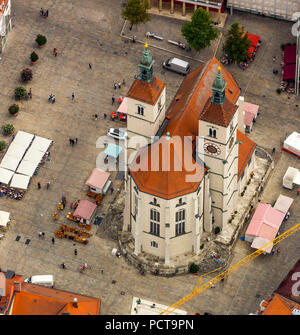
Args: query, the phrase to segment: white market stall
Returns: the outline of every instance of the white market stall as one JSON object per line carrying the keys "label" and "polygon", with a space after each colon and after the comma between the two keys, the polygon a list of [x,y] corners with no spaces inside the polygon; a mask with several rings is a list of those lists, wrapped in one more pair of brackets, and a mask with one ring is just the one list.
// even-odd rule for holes
{"label": "white market stall", "polygon": [[289,166],[283,178],[283,187],[290,189],[294,189],[293,188],[294,181],[298,174],[299,174],[299,170],[295,168]]}
{"label": "white market stall", "polygon": [[300,134],[296,132],[293,132],[292,134],[287,137],[283,144],[282,149],[297,156],[298,157],[300,157]]}
{"label": "white market stall", "polygon": [[285,214],[287,213],[292,204],[294,200],[294,199],[291,198],[280,194],[274,206],[274,209],[276,209],[280,211]]}
{"label": "white market stall", "polygon": [[10,218],[10,213],[5,211],[0,211],[0,229],[5,230],[7,229],[7,225],[8,225],[10,221],[9,216]]}
{"label": "white market stall", "polygon": [[36,163],[28,161],[22,160],[17,170],[17,174],[18,173],[28,176],[32,177],[35,171],[38,166],[39,163]]}
{"label": "white market stall", "polygon": [[262,237],[255,237],[252,242],[251,247],[255,249],[261,249],[263,247],[264,252],[269,253],[271,253],[273,247],[273,243],[270,243],[268,246],[264,247],[266,244],[270,242],[271,241],[267,239]]}
{"label": "white market stall", "polygon": [[27,149],[27,148],[17,143],[12,142],[9,147],[5,155],[12,156],[18,158],[20,160],[22,159]]}
{"label": "white market stall", "polygon": [[5,155],[2,160],[0,166],[0,167],[14,171],[16,171],[17,168],[21,159],[13,156],[7,155]]}
{"label": "white market stall", "polygon": [[10,181],[14,174],[14,172],[10,170],[8,170],[4,168],[0,167],[0,182],[4,184],[8,185]]}
{"label": "white market stall", "polygon": [[22,160],[27,161],[38,164],[40,163],[45,153],[39,150],[33,149],[35,148],[30,147]]}
{"label": "white market stall", "polygon": [[35,137],[30,147],[32,149],[33,149],[41,151],[45,153],[49,148],[52,142],[53,141],[39,136],[35,136]]}
{"label": "white market stall", "polygon": [[111,184],[111,183],[110,179],[109,181],[110,173],[102,170],[98,168],[94,168],[91,173],[85,184],[89,186],[91,191],[95,193],[99,193],[104,194],[106,193]]}
{"label": "white market stall", "polygon": [[27,148],[28,148],[34,137],[34,135],[23,131],[18,131],[18,132],[15,137],[13,141],[13,143],[23,146]]}
{"label": "white market stall", "polygon": [[20,174],[14,174],[14,175],[11,182],[10,186],[18,189],[22,189],[26,190],[28,187],[30,180],[30,178],[31,177]]}

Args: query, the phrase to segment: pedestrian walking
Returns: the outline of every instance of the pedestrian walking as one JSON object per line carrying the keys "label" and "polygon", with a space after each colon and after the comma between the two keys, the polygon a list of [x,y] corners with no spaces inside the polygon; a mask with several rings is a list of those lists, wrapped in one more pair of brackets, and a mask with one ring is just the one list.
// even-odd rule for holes
{"label": "pedestrian walking", "polygon": [[297,195],[298,197],[300,192],[298,188],[297,190]]}
{"label": "pedestrian walking", "polygon": [[119,89],[121,89],[121,82],[119,82],[118,85]]}
{"label": "pedestrian walking", "polygon": [[104,274],[104,269],[101,269],[101,274]]}
{"label": "pedestrian walking", "polygon": [[122,84],[123,85],[125,86],[126,85],[125,80],[126,79],[123,79]]}
{"label": "pedestrian walking", "polygon": [[44,11],[42,7],[40,11],[41,16],[44,16]]}
{"label": "pedestrian walking", "polygon": [[77,256],[77,249],[74,250],[74,255]]}
{"label": "pedestrian walking", "polygon": [[54,56],[56,57],[57,55],[57,48],[54,48],[53,51]]}
{"label": "pedestrian walking", "polygon": [[75,138],[75,142],[77,145],[78,139],[78,138]]}
{"label": "pedestrian walking", "polygon": [[32,90],[31,87],[28,93],[29,98],[32,99]]}
{"label": "pedestrian walking", "polygon": [[45,13],[45,15],[47,18],[49,13],[48,9],[47,9]]}
{"label": "pedestrian walking", "polygon": [[72,145],[72,139],[69,139],[70,145]]}
{"label": "pedestrian walking", "polygon": [[114,190],[112,186],[110,189],[111,193],[112,194]]}
{"label": "pedestrian walking", "polygon": [[38,234],[40,239],[43,235],[42,234],[44,233],[40,232]]}
{"label": "pedestrian walking", "polygon": [[98,118],[98,115],[96,114],[95,113],[94,118],[97,122]]}
{"label": "pedestrian walking", "polygon": [[62,269],[65,269],[66,268],[65,263],[62,263],[61,265]]}
{"label": "pedestrian walking", "polygon": [[115,83],[114,82],[113,86],[116,91],[117,88],[117,84]]}
{"label": "pedestrian walking", "polygon": [[53,246],[55,243],[55,239],[56,238],[52,237],[52,242]]}
{"label": "pedestrian walking", "polygon": [[51,100],[52,104],[54,104],[56,100],[54,96],[53,96]]}
{"label": "pedestrian walking", "polygon": [[278,247],[276,250],[277,255],[278,254],[280,253],[280,249]]}
{"label": "pedestrian walking", "polygon": [[74,91],[72,94],[72,100],[74,100],[75,96]]}
{"label": "pedestrian walking", "polygon": [[112,97],[112,105],[113,105],[115,101],[115,97],[113,95]]}
{"label": "pedestrian walking", "polygon": [[42,232],[42,237],[45,238],[45,234],[46,233]]}
{"label": "pedestrian walking", "polygon": [[134,75],[134,79],[137,79],[137,77],[138,76]]}
{"label": "pedestrian walking", "polygon": [[92,69],[92,65],[93,64],[89,63],[89,69]]}
{"label": "pedestrian walking", "polygon": [[39,190],[40,188],[41,190],[41,185],[39,181],[37,184]]}
{"label": "pedestrian walking", "polygon": [[275,154],[276,149],[274,147],[272,150],[272,155]]}
{"label": "pedestrian walking", "polygon": [[48,94],[48,101],[50,102],[52,100],[53,96],[51,93],[49,96]]}
{"label": "pedestrian walking", "polygon": [[104,119],[108,118],[107,117],[107,114],[105,112],[104,114]]}
{"label": "pedestrian walking", "polygon": [[66,202],[66,197],[64,196],[62,196],[62,202],[65,206]]}
{"label": "pedestrian walking", "polygon": [[50,181],[48,181],[47,184],[47,189],[51,188],[50,187]]}
{"label": "pedestrian walking", "polygon": [[70,203],[70,209],[72,209],[73,205],[73,203]]}
{"label": "pedestrian walking", "polygon": [[272,249],[271,254],[274,255],[275,253],[274,249],[273,251]]}

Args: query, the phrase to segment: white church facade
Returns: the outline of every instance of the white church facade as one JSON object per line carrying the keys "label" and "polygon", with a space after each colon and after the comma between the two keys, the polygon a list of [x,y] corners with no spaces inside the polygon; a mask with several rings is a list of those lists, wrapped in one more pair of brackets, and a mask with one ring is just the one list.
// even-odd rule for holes
{"label": "white church facade", "polygon": [[[230,73],[221,66],[215,57],[207,63],[199,67],[186,76],[167,110],[165,106],[166,96],[166,85],[153,75],[153,60],[146,45],[140,65],[140,75],[134,82],[128,92],[128,109],[129,163],[126,186],[124,219],[123,230],[131,233],[134,240],[134,254],[147,253],[163,259],[166,265],[170,265],[175,257],[188,253],[199,254],[203,232],[214,232],[217,226],[221,230],[228,222],[236,207],[239,195],[253,168],[256,144],[244,134],[243,111],[243,99],[240,95],[240,89]],[[133,145],[135,136],[143,138],[145,145],[135,151]]]}

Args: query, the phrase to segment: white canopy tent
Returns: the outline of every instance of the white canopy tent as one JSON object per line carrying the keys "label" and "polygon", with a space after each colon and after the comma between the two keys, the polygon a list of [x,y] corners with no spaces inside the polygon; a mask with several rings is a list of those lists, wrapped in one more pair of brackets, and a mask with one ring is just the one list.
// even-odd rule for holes
{"label": "white canopy tent", "polygon": [[50,146],[52,142],[53,141],[42,137],[36,136],[35,137],[32,144],[30,148],[41,151],[45,153],[48,149]]}
{"label": "white canopy tent", "polygon": [[39,164],[43,157],[44,156],[44,152],[37,150],[31,147],[30,147],[27,152],[23,159],[24,161],[28,161],[37,164]]}
{"label": "white canopy tent", "polygon": [[18,168],[17,172],[24,175],[32,177],[39,163],[31,162],[32,161],[27,161],[23,160],[20,164]]}
{"label": "white canopy tent", "polygon": [[284,142],[282,149],[286,151],[294,154],[299,157],[300,157],[300,134],[296,132],[293,132],[292,134],[288,136]]}
{"label": "white canopy tent", "polygon": [[14,172],[10,170],[8,170],[4,168],[0,167],[0,182],[4,184],[8,185],[11,179],[14,174]]}
{"label": "white canopy tent", "polygon": [[12,142],[9,147],[5,155],[7,155],[15,157],[20,159],[21,160],[24,155],[24,154],[27,149],[27,147],[25,147],[17,143],[13,142]]}
{"label": "white canopy tent", "polygon": [[[265,245],[271,241],[265,238],[259,237],[255,237],[252,242],[251,247],[255,249],[260,249]],[[273,243],[271,243],[271,244],[264,248],[262,249],[267,253],[271,253],[273,247]]]}
{"label": "white canopy tent", "polygon": [[34,137],[34,135],[23,131],[18,131],[18,132],[15,137],[13,141],[13,143],[15,143],[19,145],[23,146],[27,148],[30,144],[32,140]]}
{"label": "white canopy tent", "polygon": [[5,155],[2,160],[0,166],[0,167],[14,171],[16,170],[19,163],[21,159],[13,156],[7,155]]}
{"label": "white canopy tent", "polygon": [[294,199],[291,198],[280,194],[274,206],[274,208],[286,214],[288,211],[294,200]]}
{"label": "white canopy tent", "polygon": [[28,187],[29,182],[31,177],[20,174],[14,174],[14,175],[11,182],[10,186],[13,187],[21,189],[27,189]]}
{"label": "white canopy tent", "polygon": [[9,221],[10,213],[5,211],[0,211],[0,225],[1,229],[2,227],[6,228]]}

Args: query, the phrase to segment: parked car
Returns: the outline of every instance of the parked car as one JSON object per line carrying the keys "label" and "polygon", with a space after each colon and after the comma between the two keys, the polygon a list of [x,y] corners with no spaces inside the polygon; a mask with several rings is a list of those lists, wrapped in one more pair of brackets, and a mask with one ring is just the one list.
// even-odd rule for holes
{"label": "parked car", "polygon": [[177,58],[170,58],[163,62],[163,67],[171,71],[184,75],[188,74],[190,71],[190,64],[187,62]]}
{"label": "parked car", "polygon": [[115,138],[121,140],[125,140],[127,136],[127,133],[119,129],[115,128],[110,128],[107,134],[107,135]]}
{"label": "parked car", "polygon": [[37,276],[32,276],[24,280],[25,284],[26,283],[34,284],[48,287],[54,287],[54,280],[53,275],[35,275]]}

